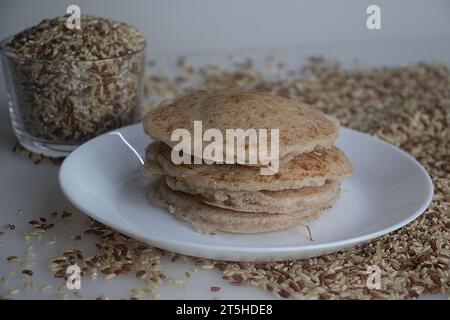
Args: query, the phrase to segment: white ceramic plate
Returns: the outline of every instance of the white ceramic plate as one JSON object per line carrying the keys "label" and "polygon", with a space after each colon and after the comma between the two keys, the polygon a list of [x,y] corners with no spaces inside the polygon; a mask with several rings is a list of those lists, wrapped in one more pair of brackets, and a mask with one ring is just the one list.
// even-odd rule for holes
{"label": "white ceramic plate", "polygon": [[187,255],[224,260],[255,261],[283,260],[316,256],[350,247],[378,237],[400,228],[418,217],[432,201],[433,189],[431,179],[423,167],[413,158],[399,149],[380,140],[353,130],[342,128],[337,145],[345,151],[353,164],[354,174],[342,184],[343,192],[337,204],[327,211],[317,220],[310,224],[314,241],[308,239],[306,228],[302,226],[279,232],[251,235],[239,235],[223,233],[208,235],[198,233],[188,224],[172,216],[167,210],[153,207],[148,201],[145,194],[146,178],[141,177],[142,160],[147,145],[152,141],[144,134],[141,124],[135,124],[100,136],[80,146],[62,163],[59,176],[60,187],[67,198],[82,211],[97,220],[123,233],[154,246]]}

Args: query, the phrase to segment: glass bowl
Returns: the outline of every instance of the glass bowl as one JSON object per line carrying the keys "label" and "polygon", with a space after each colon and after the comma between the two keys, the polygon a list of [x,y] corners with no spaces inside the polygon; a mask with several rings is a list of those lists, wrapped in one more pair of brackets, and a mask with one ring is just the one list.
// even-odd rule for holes
{"label": "glass bowl", "polygon": [[30,151],[52,157],[66,156],[80,144],[104,132],[136,122],[139,118],[144,76],[146,43],[138,50],[127,55],[104,59],[90,60],[43,60],[21,57],[8,50],[6,46],[11,41],[12,36],[0,42],[0,50],[13,130],[20,144]]}

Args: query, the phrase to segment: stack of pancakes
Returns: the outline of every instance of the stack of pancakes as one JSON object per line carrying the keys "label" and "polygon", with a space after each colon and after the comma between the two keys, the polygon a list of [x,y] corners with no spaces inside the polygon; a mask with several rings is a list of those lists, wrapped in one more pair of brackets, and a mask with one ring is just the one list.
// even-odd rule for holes
{"label": "stack of pancakes", "polygon": [[[144,131],[156,141],[148,146],[144,175],[160,177],[149,186],[148,195],[153,205],[166,208],[174,215],[190,223],[198,230],[205,233],[213,233],[217,230],[234,233],[255,233],[275,231],[293,227],[319,217],[322,211],[332,206],[339,199],[341,181],[351,174],[352,166],[345,154],[334,145],[340,128],[337,120],[304,103],[264,93],[243,92],[232,90],[197,90],[163,103],[148,113],[144,120]],[[225,129],[279,129],[279,171],[272,175],[260,175],[261,162],[252,165],[212,163],[174,165],[171,158],[172,149],[179,141],[171,141],[171,135],[174,129],[181,128],[186,129],[193,134],[193,124],[195,120],[202,121],[203,130],[214,128],[222,131],[225,138]],[[246,153],[253,145],[245,144]]]}

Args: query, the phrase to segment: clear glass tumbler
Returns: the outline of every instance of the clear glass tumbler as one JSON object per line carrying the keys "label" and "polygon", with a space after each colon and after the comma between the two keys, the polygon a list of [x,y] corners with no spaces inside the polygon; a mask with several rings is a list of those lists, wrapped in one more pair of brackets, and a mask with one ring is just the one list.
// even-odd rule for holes
{"label": "clear glass tumbler", "polygon": [[140,115],[140,106],[143,88],[143,81],[145,65],[145,42],[140,50],[124,56],[95,60],[40,60],[21,57],[9,51],[6,46],[12,38],[8,38],[0,42],[0,50],[9,104],[10,115],[13,129],[20,144],[30,151],[52,157],[66,156],[80,144],[100,134],[116,128],[136,122]]}

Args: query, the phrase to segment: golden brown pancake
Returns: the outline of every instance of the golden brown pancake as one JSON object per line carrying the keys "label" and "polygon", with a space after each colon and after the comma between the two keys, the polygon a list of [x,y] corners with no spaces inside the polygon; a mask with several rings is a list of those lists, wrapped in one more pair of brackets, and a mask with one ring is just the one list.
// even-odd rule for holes
{"label": "golden brown pancake", "polygon": [[[193,126],[195,120],[202,121],[203,131],[210,128],[219,129],[225,139],[225,129],[269,129],[279,129],[279,144],[280,150],[279,157],[280,161],[290,159],[297,155],[310,152],[319,147],[330,147],[338,137],[339,129],[339,124],[337,120],[313,107],[297,100],[285,98],[265,93],[247,92],[232,90],[199,90],[188,93],[169,101],[165,101],[146,115],[143,122],[145,133],[151,136],[154,140],[161,141],[172,147],[179,142],[171,142],[171,135],[174,129],[186,129],[190,132],[193,140]],[[247,142],[246,147],[247,153],[258,146],[250,146]],[[259,161],[256,165],[262,165]]]}

